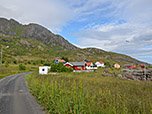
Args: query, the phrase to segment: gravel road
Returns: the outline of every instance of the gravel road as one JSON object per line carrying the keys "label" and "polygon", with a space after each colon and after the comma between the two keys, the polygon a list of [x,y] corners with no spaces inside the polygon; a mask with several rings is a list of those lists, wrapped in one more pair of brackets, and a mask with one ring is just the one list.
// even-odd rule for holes
{"label": "gravel road", "polygon": [[35,101],[34,97],[30,94],[25,81],[25,76],[29,73],[20,73],[22,74],[17,74],[4,78],[0,80],[0,114],[44,114],[44,112],[40,109],[40,105]]}

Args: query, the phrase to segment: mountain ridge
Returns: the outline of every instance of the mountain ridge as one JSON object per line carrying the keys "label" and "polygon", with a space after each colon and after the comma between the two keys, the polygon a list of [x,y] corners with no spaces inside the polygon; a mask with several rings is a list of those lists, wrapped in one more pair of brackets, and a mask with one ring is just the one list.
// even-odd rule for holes
{"label": "mountain ridge", "polygon": [[[95,48],[86,48],[82,49],[76,46],[75,46],[69,42],[61,36],[53,33],[44,27],[38,24],[32,23],[31,23],[27,25],[23,25],[16,21],[17,20],[11,19],[9,20],[4,18],[0,18],[0,43],[4,45],[9,45],[13,47],[11,50],[13,51],[9,52],[8,55],[10,53],[15,59],[18,55],[21,56],[19,57],[29,55],[27,56],[42,58],[51,60],[57,58],[64,57],[62,56],[67,57],[72,61],[81,61],[85,59],[87,59],[94,62],[100,60],[107,61],[107,60],[112,62],[113,63],[117,62],[118,63],[122,64],[131,63],[137,63],[142,64],[140,63],[149,64],[135,59],[129,56],[112,52],[108,52],[101,49]],[[19,48],[20,51],[24,50],[24,53],[19,52],[15,47],[15,46]],[[34,42],[36,43],[34,45],[33,41]],[[24,46],[24,48],[21,47]]]}
{"label": "mountain ridge", "polygon": [[27,25],[23,25],[16,21],[17,20],[12,19],[8,20],[4,18],[0,18],[0,33],[5,34],[10,36],[14,36],[18,37],[27,38],[31,39],[38,40],[46,44],[48,44],[52,47],[57,46],[59,47],[59,45],[61,49],[65,49],[65,48],[69,50],[75,50],[79,48],[70,43],[61,36],[59,35],[54,34],[50,31],[44,27],[38,24],[32,23],[31,23]]}

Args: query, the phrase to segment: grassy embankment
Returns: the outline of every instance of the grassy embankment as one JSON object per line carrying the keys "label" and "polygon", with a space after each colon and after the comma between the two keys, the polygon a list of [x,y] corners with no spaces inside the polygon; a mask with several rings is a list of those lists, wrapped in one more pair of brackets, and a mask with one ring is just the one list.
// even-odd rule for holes
{"label": "grassy embankment", "polygon": [[1,71],[1,67],[0,70],[0,79],[1,79],[8,76],[19,73],[25,72],[32,71],[38,68],[36,67],[38,66],[30,65],[24,65],[26,66],[26,70],[19,70],[19,65],[18,64],[14,65],[16,64],[10,64],[10,65],[6,67],[3,65],[2,69],[3,68],[2,73]]}
{"label": "grassy embankment", "polygon": [[112,114],[110,113],[117,114],[136,114],[140,113],[144,114],[148,114],[152,113],[152,82],[145,82],[133,81],[123,80],[118,78],[102,76],[102,73],[97,73],[91,72],[93,73],[62,73],[57,76],[50,75],[46,76],[42,76],[37,73],[33,73],[27,76],[26,79],[31,92],[36,98],[37,100],[47,112],[51,114],[55,113],[64,114],[64,113],[69,114],[97,114],[101,113],[106,114]]}

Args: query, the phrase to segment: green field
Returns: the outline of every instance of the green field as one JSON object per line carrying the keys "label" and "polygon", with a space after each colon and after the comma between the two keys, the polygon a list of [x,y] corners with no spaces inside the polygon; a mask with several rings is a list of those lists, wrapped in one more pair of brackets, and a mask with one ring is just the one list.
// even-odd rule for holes
{"label": "green field", "polygon": [[7,68],[5,65],[3,65],[2,70],[2,72],[0,67],[0,78],[1,79],[8,76],[15,74],[24,72],[33,71],[36,69],[38,69],[38,66],[32,65],[23,65],[27,68],[24,70],[20,70],[19,68],[19,64],[8,64]]}
{"label": "green field", "polygon": [[27,82],[31,92],[42,106],[47,113],[54,114],[110,114],[151,114],[152,112],[152,82],[147,82],[133,81],[125,80],[113,77],[103,76],[103,74],[101,73],[94,73],[96,72],[88,73],[61,73],[58,75],[50,75],[42,76],[35,72],[27,76],[26,79]]}

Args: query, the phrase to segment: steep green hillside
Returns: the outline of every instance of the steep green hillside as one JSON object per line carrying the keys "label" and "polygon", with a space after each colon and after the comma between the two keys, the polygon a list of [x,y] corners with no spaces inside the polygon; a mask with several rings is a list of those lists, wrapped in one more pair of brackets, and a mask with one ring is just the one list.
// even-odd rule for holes
{"label": "steep green hillside", "polygon": [[62,37],[63,36],[53,34],[52,32],[45,28],[40,25],[36,24],[23,25],[16,21],[17,20],[12,19],[8,20],[4,18],[0,18],[0,33],[2,33],[4,35],[14,36],[16,38],[22,38],[20,37],[28,39],[38,40],[43,43],[46,44],[47,44],[51,47],[54,47],[59,49],[74,50],[78,49],[79,48],[70,43]]}
{"label": "steep green hillside", "polygon": [[[49,44],[45,44],[39,41],[40,40],[35,40],[22,38],[18,38],[11,36],[5,35],[0,34],[0,41],[1,47],[3,47],[4,48],[3,52],[4,60],[13,61],[13,60],[24,61],[32,60],[35,61],[42,61],[40,60],[48,61],[52,61],[57,58],[66,57],[68,57],[70,61],[82,61],[86,59],[93,62],[101,60],[104,61],[109,61],[112,63],[113,63],[117,62],[121,64],[128,63],[141,63],[141,62],[128,56],[111,52],[107,52],[103,50],[94,48],[89,48],[73,50],[65,50],[59,49],[56,47],[50,47],[50,45]],[[5,49],[6,46],[10,46],[9,47],[8,49]]]}
{"label": "steep green hillside", "polygon": [[[16,21],[12,19],[8,20],[3,18],[0,18],[0,47],[4,47],[4,59],[2,60],[12,61],[16,60],[21,62],[28,61],[52,61],[57,58],[66,57],[71,61],[82,61],[86,59],[93,62],[100,61],[108,61],[112,64],[116,62],[120,64],[131,63],[144,63],[125,55],[111,52],[107,52],[103,50],[94,48],[89,48],[81,49],[77,47],[70,43],[61,36],[60,35],[56,35],[51,32],[47,29],[37,24],[35,24],[23,25]],[[9,46],[9,49],[5,49],[6,46]]]}

